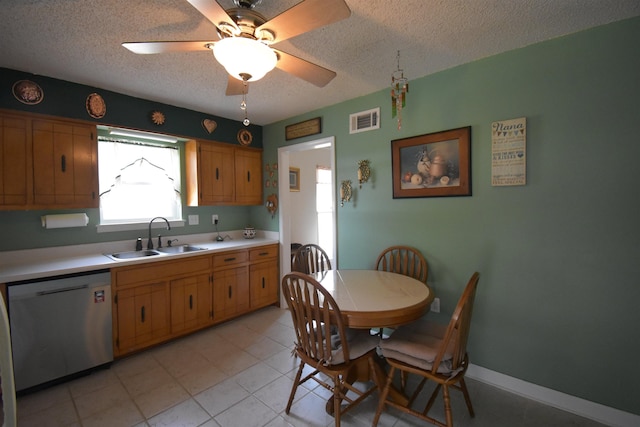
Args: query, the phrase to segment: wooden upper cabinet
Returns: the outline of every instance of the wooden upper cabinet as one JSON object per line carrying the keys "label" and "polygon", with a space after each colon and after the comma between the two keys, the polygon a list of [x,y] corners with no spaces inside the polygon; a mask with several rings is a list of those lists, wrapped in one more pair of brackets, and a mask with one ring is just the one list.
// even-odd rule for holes
{"label": "wooden upper cabinet", "polygon": [[235,147],[230,145],[204,141],[188,141],[185,146],[186,160],[187,190],[187,205],[192,206],[219,205],[257,205],[262,203],[262,173],[261,164],[262,154],[260,150]]}
{"label": "wooden upper cabinet", "polygon": [[235,177],[236,201],[241,204],[245,204],[254,205],[261,204],[262,200],[262,171],[261,167],[262,159],[261,152],[257,151],[251,151],[244,149],[236,149],[235,156]]}
{"label": "wooden upper cabinet", "polygon": [[233,167],[233,147],[226,147],[204,142],[188,141],[185,146],[187,175],[187,205],[194,206],[230,203],[234,202]]}
{"label": "wooden upper cabinet", "polygon": [[33,120],[34,204],[56,207],[98,207],[97,145],[95,127],[47,120]]}
{"label": "wooden upper cabinet", "polygon": [[0,208],[9,208],[24,209],[30,201],[30,174],[31,168],[30,157],[31,153],[28,141],[28,118],[16,117],[0,113]]}
{"label": "wooden upper cabinet", "polygon": [[94,125],[71,121],[42,118],[38,115],[20,113],[0,112],[0,210],[14,210],[56,208],[94,208],[99,206],[98,190],[97,145],[96,129]]}

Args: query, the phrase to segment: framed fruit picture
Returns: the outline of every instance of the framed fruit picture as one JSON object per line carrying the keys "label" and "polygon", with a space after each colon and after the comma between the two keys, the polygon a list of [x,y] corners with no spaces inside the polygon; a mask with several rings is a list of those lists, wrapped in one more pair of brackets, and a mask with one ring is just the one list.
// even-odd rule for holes
{"label": "framed fruit picture", "polygon": [[392,166],[393,198],[464,196],[471,196],[471,127],[463,127],[456,129],[410,137],[391,141],[392,153]]}

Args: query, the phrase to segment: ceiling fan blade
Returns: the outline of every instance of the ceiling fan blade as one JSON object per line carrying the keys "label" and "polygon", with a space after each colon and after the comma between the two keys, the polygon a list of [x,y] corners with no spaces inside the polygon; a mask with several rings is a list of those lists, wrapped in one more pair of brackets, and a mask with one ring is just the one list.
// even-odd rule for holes
{"label": "ceiling fan blade", "polygon": [[217,27],[224,25],[232,27],[239,35],[240,29],[230,16],[227,13],[223,7],[215,0],[187,0],[188,2]]}
{"label": "ceiling fan blade", "polygon": [[[244,88],[243,89],[244,83],[230,75],[228,75],[228,81],[226,90],[225,95],[227,96],[242,95]],[[247,84],[246,92],[243,93],[248,93],[248,84]]]}
{"label": "ceiling fan blade", "polygon": [[173,52],[196,51],[212,50],[206,45],[215,43],[215,41],[153,41],[151,42],[130,42],[122,43],[123,46],[133,52],[139,54],[152,54]]}
{"label": "ceiling fan blade", "polygon": [[306,0],[299,3],[268,21],[256,29],[256,34],[259,34],[260,30],[267,30],[271,32],[275,35],[274,44],[301,34],[344,19],[350,16],[351,12],[344,0]]}
{"label": "ceiling fan blade", "polygon": [[279,50],[273,49],[278,54],[279,58],[276,67],[284,71],[309,82],[319,87],[324,87],[336,76],[335,72],[292,55]]}

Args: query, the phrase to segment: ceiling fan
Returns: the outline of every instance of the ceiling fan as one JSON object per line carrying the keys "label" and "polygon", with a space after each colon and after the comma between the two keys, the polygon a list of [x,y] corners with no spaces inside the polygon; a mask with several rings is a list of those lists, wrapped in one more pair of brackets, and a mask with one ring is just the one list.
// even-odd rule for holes
{"label": "ceiling fan", "polygon": [[269,20],[254,10],[263,0],[233,0],[236,8],[225,10],[216,0],[186,0],[212,23],[216,26],[219,40],[127,42],[121,45],[137,54],[151,54],[184,51],[197,51],[212,50],[216,59],[223,65],[229,74],[226,95],[235,95],[246,94],[247,83],[258,80],[275,67],[320,87],[324,87],[336,76],[335,72],[295,56],[273,48],[274,44],[346,18],[352,13],[344,0],[304,0]]}

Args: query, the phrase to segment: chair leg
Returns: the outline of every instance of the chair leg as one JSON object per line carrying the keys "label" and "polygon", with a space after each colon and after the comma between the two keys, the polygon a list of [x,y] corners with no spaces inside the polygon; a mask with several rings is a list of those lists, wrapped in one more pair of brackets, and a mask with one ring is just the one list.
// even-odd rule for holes
{"label": "chair leg", "polygon": [[446,423],[447,427],[453,427],[453,423],[451,407],[450,401],[449,388],[445,383],[442,388],[443,390],[443,396],[445,411]]}
{"label": "chair leg", "polygon": [[341,405],[342,401],[341,396],[341,388],[342,390],[340,379],[340,375],[336,375],[333,379],[334,385],[333,396],[333,400],[334,404],[333,411],[335,423],[335,427],[340,427],[341,417]]}
{"label": "chair leg", "polygon": [[470,397],[464,378],[460,378],[460,387],[463,393],[467,407],[471,417],[473,418],[475,416]]}
{"label": "chair leg", "polygon": [[286,409],[286,414],[289,414],[292,403],[296,393],[303,370],[305,363],[301,361],[299,368],[293,383],[292,388]]}
{"label": "chair leg", "polygon": [[391,366],[384,388],[379,397],[379,401],[375,416],[372,425],[374,427],[376,427],[380,417],[382,411],[383,411],[385,404],[391,385],[393,378],[394,373],[396,368],[393,366]]}

